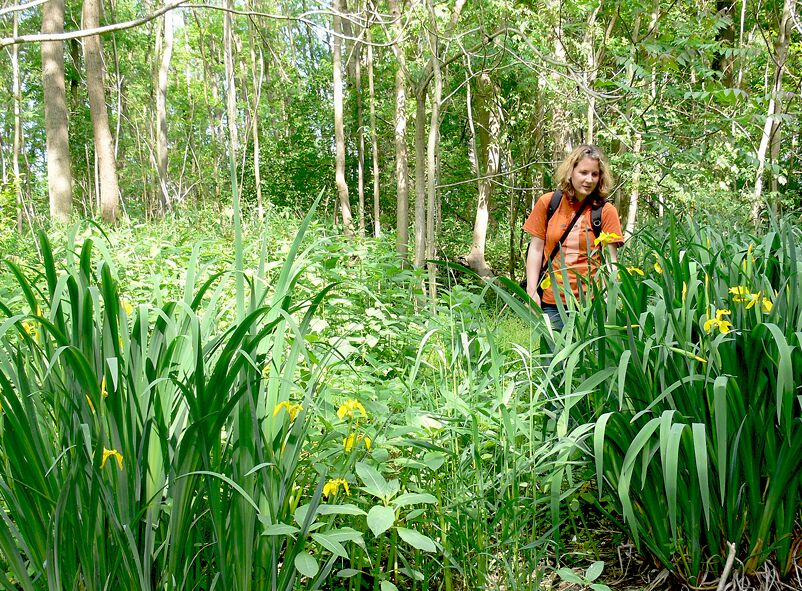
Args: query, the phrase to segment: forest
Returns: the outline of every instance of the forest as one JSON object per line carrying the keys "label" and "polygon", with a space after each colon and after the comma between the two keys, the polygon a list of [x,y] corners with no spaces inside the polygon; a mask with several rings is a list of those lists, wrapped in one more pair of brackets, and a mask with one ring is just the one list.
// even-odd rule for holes
{"label": "forest", "polygon": [[[0,589],[459,591],[471,589],[581,591],[802,589],[802,4],[797,0],[141,0],[0,0],[0,239]],[[558,166],[578,145],[598,145],[609,160],[612,204],[620,217],[622,245],[611,259],[604,231],[587,252],[599,264],[576,298],[565,285],[555,307],[565,327],[554,326],[523,286],[531,236],[521,228],[540,197],[559,187]]]}

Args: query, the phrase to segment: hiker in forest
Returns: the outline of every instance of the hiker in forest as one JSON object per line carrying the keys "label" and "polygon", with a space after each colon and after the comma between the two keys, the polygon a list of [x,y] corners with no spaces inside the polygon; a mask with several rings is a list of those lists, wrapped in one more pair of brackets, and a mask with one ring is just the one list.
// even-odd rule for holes
{"label": "hiker in forest", "polygon": [[526,292],[548,317],[554,330],[562,330],[563,324],[555,298],[554,283],[563,303],[565,303],[562,287],[566,276],[575,297],[580,298],[581,284],[594,275],[602,261],[602,250],[607,247],[606,262],[617,262],[617,249],[623,242],[620,220],[616,208],[605,200],[614,185],[606,158],[598,147],[591,145],[580,145],[557,168],[558,187],[555,191],[544,194],[537,201],[522,228],[532,236],[526,259]]}

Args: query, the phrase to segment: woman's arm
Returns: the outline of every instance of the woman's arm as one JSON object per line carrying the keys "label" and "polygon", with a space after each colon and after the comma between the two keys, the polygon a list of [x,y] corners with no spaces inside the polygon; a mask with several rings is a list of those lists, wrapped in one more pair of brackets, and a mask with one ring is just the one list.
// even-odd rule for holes
{"label": "woman's arm", "polygon": [[543,238],[533,237],[531,240],[526,261],[527,294],[533,299],[539,307],[541,304],[540,298],[537,292],[537,288],[539,283],[543,258],[544,242]]}

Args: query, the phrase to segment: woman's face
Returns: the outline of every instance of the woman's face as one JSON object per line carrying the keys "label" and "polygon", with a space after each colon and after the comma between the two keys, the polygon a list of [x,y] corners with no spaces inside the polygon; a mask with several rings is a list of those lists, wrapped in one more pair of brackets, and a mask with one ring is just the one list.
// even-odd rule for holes
{"label": "woman's face", "polygon": [[577,199],[582,200],[592,193],[598,185],[600,177],[600,169],[598,161],[589,157],[584,157],[581,161],[576,164],[571,175],[571,182],[575,192]]}

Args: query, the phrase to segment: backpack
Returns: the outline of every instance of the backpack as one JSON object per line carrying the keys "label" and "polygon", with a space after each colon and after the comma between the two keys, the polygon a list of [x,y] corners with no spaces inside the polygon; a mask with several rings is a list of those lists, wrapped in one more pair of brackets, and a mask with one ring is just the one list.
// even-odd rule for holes
{"label": "backpack", "polygon": [[[599,237],[601,233],[602,219],[602,210],[607,200],[603,200],[599,205],[591,204],[591,225],[595,238]],[[547,210],[546,225],[546,231],[548,231],[548,224],[561,203],[562,197],[562,188],[557,188],[553,193]],[[525,291],[527,284],[525,275],[523,279],[519,284]],[[526,261],[531,244],[531,240],[524,258],[524,262]],[[560,245],[559,243],[555,249]]]}

